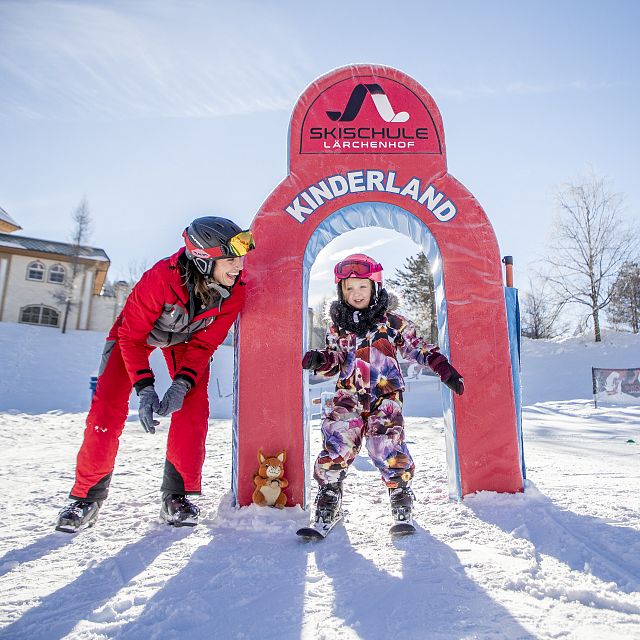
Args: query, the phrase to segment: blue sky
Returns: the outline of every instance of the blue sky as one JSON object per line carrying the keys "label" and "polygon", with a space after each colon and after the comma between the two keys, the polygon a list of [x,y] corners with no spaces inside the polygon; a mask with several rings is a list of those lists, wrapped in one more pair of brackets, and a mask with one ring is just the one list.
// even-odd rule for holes
{"label": "blue sky", "polygon": [[[514,254],[517,287],[526,288],[527,265],[545,250],[552,217],[554,188],[591,169],[610,178],[612,189],[626,194],[628,217],[637,216],[640,202],[637,153],[640,147],[637,28],[640,4],[632,1],[450,2],[275,2],[116,1],[50,2],[0,1],[0,139],[0,204],[23,228],[20,234],[66,241],[71,231],[70,213],[86,195],[94,221],[92,244],[104,248],[112,260],[111,278],[128,277],[130,264],[155,261],[178,247],[182,228],[196,215],[224,214],[248,226],[263,200],[286,174],[287,127],[294,102],[310,82],[333,68],[356,62],[380,63],[398,68],[418,80],[433,96],[443,116],[449,171],[479,199],[494,226],[502,254]],[[389,232],[367,230],[347,233],[329,245],[314,267],[315,281],[333,285],[325,275],[330,261],[353,250],[369,247],[389,273],[417,248],[408,240]]]}

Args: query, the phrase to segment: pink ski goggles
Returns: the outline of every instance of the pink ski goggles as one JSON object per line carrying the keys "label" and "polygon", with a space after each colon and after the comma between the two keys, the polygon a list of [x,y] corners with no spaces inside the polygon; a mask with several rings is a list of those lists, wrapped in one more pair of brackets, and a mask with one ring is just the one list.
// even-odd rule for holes
{"label": "pink ski goggles", "polygon": [[355,259],[347,259],[336,264],[334,268],[335,283],[350,277],[361,278],[367,278],[380,283],[382,279],[381,273],[383,269],[382,265],[378,263]]}

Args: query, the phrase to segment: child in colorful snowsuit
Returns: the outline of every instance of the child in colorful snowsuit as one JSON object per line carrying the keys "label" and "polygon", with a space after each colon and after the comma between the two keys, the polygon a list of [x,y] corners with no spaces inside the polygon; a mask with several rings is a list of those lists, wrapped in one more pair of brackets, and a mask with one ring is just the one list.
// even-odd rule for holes
{"label": "child in colorful snowsuit", "polygon": [[326,349],[306,352],[301,366],[326,376],[338,375],[332,410],[322,421],[323,449],[315,462],[314,476],[320,487],[316,501],[316,521],[327,522],[336,517],[341,505],[343,479],[361,447],[364,435],[368,452],[389,491],[394,518],[399,521],[411,519],[412,494],[410,485],[414,472],[414,463],[405,442],[402,409],[404,382],[396,355],[397,350],[407,360],[429,367],[440,376],[443,383],[460,395],[464,392],[463,378],[439,351],[437,347],[418,337],[412,322],[389,309],[389,295],[382,285],[382,266],[365,254],[354,254],[339,262],[334,269],[338,298],[330,307],[331,326],[326,335]]}
{"label": "child in colorful snowsuit", "polygon": [[[158,423],[153,414],[171,416],[162,486],[161,517],[169,524],[180,526],[197,524],[199,509],[185,496],[200,493],[210,406],[208,397],[209,365],[214,352],[223,341],[244,303],[244,284],[241,280],[242,257],[255,246],[250,231],[244,231],[229,219],[210,216],[196,219],[183,232],[185,247],[147,270],[132,290],[106,341],[95,392],[87,418],[83,442],[77,457],[76,480],[69,497],[74,501],[60,512],[56,529],[72,533],[94,525],[109,488],[119,441],[128,413],[131,391],[134,387],[139,397],[139,417],[145,431],[153,434]],[[149,363],[150,353],[159,346],[162,350],[173,381],[160,401],[154,386],[155,379]]]}

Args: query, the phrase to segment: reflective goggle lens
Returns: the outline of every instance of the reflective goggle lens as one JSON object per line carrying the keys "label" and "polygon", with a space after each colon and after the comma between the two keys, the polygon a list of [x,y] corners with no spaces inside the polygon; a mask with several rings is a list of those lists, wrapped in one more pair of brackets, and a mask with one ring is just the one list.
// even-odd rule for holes
{"label": "reflective goggle lens", "polygon": [[252,234],[249,230],[240,232],[229,240],[228,244],[215,247],[200,247],[195,245],[186,231],[183,234],[187,248],[194,257],[209,260],[225,257],[241,257],[247,254],[251,250],[255,248],[255,242]]}
{"label": "reflective goggle lens", "polygon": [[360,261],[345,261],[337,264],[335,268],[335,275],[342,278],[346,278],[353,274],[360,276],[366,276],[381,271],[382,269],[380,264],[372,265],[368,262]]}
{"label": "reflective goggle lens", "polygon": [[255,248],[255,242],[251,231],[247,230],[239,233],[230,239],[228,245],[232,254],[239,257],[246,255],[251,250]]}

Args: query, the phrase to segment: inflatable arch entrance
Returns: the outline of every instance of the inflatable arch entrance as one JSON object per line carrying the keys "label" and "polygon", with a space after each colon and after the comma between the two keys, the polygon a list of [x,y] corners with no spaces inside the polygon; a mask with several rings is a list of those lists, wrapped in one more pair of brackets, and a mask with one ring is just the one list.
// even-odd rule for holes
{"label": "inflatable arch entrance", "polygon": [[306,376],[300,364],[307,342],[307,299],[309,271],[318,253],[329,241],[348,230],[372,226],[394,229],[421,245],[434,269],[440,349],[465,376],[465,395],[455,397],[442,386],[450,496],[457,498],[480,490],[515,492],[523,490],[524,469],[519,414],[519,379],[513,297],[504,291],[498,245],[488,217],[470,192],[447,172],[442,118],[433,99],[417,82],[396,69],[369,65],[354,65],[332,71],[309,86],[295,105],[289,130],[289,173],[264,202],[252,225],[258,248],[246,257],[247,305],[237,325],[235,398],[233,436],[233,490],[237,505],[251,504],[258,449],[271,456],[285,448],[288,504],[305,504],[308,451],[308,416],[306,404]]}

